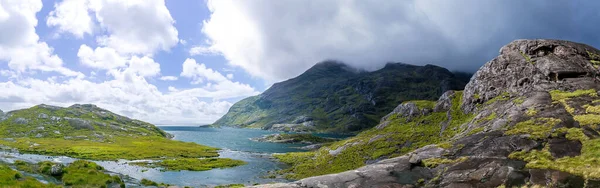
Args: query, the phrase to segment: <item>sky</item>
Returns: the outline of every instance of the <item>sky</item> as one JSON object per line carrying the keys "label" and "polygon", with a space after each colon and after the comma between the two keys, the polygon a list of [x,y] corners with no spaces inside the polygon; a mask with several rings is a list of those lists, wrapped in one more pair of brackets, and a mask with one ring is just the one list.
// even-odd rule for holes
{"label": "sky", "polygon": [[418,65],[431,64],[442,66],[454,71],[474,72],[482,65],[496,56],[500,47],[516,39],[547,38],[569,40],[600,47],[600,1],[588,0],[575,1],[567,0],[546,1],[542,0],[459,0],[455,1],[439,0],[328,0],[322,1],[288,0],[18,0],[0,0],[0,109],[4,111],[26,108],[39,104],[65,106],[90,103],[123,115],[161,125],[194,125],[212,123],[226,113],[234,103],[246,97],[259,94],[274,83],[295,77],[322,60],[338,60],[364,70],[377,70],[389,62],[401,62]]}

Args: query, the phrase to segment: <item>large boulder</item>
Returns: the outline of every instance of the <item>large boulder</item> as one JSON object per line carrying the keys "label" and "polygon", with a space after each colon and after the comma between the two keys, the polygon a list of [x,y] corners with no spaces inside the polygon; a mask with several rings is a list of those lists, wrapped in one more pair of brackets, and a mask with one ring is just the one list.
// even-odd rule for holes
{"label": "large boulder", "polygon": [[541,40],[516,40],[501,48],[499,56],[490,61],[480,68],[465,87],[462,107],[465,112],[471,112],[476,108],[477,104],[481,104],[505,92],[512,93],[527,93],[533,91],[545,91],[557,89],[566,90],[572,90],[594,88],[599,89],[600,87],[598,76],[600,76],[598,69],[600,57],[600,50],[587,45],[573,42],[557,40]]}

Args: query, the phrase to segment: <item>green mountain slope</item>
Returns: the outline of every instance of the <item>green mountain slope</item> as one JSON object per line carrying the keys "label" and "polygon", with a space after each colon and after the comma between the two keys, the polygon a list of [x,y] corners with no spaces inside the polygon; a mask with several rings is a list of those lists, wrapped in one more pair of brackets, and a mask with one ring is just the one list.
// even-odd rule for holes
{"label": "green mountain slope", "polygon": [[480,68],[463,91],[447,91],[436,101],[414,101],[402,103],[376,126],[353,137],[323,147],[315,151],[280,154],[274,156],[284,162],[290,164],[290,168],[280,171],[285,177],[302,180],[271,186],[256,186],[266,187],[420,187],[600,187],[600,81],[598,65],[600,51],[588,45],[558,40],[517,40],[503,47],[498,56]]}
{"label": "green mountain slope", "polygon": [[349,132],[358,131],[376,125],[380,118],[393,109],[399,102],[417,99],[433,100],[447,90],[463,88],[469,77],[462,74],[456,75],[446,69],[431,65],[419,66],[397,63],[389,63],[383,68],[373,72],[359,71],[338,62],[327,61],[317,64],[296,78],[275,84],[260,95],[246,98],[233,105],[227,114],[213,124],[213,126],[228,126],[247,127],[293,131],[338,131]]}

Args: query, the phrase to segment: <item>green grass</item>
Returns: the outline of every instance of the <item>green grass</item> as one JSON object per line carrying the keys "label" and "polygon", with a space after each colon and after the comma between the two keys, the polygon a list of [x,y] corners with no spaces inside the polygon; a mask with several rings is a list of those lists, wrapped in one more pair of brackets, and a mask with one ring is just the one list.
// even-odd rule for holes
{"label": "green grass", "polygon": [[483,127],[478,127],[471,130],[467,135],[471,135],[479,133],[483,131],[484,131],[485,127],[481,126]]}
{"label": "green grass", "polygon": [[[363,132],[354,137],[341,141],[335,142],[330,146],[322,148],[316,151],[308,152],[297,152],[274,155],[280,161],[291,165],[291,167],[280,171],[281,174],[286,174],[286,177],[292,179],[299,179],[312,176],[335,173],[357,168],[364,165],[366,160],[382,158],[388,158],[401,155],[420,147],[432,144],[445,144],[444,142],[455,135],[465,130],[459,126],[474,119],[472,114],[464,114],[459,105],[462,98],[462,92],[458,91],[452,99],[452,106],[449,113],[452,117],[448,127],[440,136],[440,124],[449,119],[446,112],[438,112],[427,115],[414,118],[408,121],[404,118],[394,117],[390,118],[390,124],[381,130],[375,129],[371,129]],[[341,147],[346,147],[338,155],[334,156],[329,153],[330,150],[335,150]],[[404,146],[405,142],[411,142],[411,146]],[[380,139],[370,140],[376,137],[380,137]]]}
{"label": "green grass", "polygon": [[403,102],[403,104],[406,103],[411,102],[415,104],[419,109],[433,109],[435,107],[436,101],[424,100],[413,100],[409,101]]}
{"label": "green grass", "polygon": [[123,181],[117,176],[112,176],[103,172],[104,168],[92,162],[81,160],[77,160],[65,168],[62,180],[65,186],[68,186],[76,188],[79,187],[83,188],[86,187],[106,187],[111,184],[119,184],[124,187]]}
{"label": "green grass", "polygon": [[485,105],[489,105],[495,103],[499,101],[505,101],[510,99],[510,93],[508,92],[502,92],[502,93],[495,97],[489,100],[484,103]]}
{"label": "green grass", "polygon": [[45,184],[40,182],[34,178],[30,177],[25,177],[20,173],[16,171],[5,165],[0,165],[0,187],[25,187],[36,188],[40,187],[45,188],[58,188],[59,186],[52,184]]}
{"label": "green grass", "polygon": [[[100,160],[112,160],[125,159],[129,160],[144,159],[177,158],[217,157],[218,155],[216,148],[178,141],[171,140],[160,137],[150,137],[130,138],[122,137],[120,138],[115,138],[113,143],[108,143],[80,140],[67,140],[55,138],[17,138],[15,142],[0,140],[0,144],[16,148],[21,152],[28,153],[58,156],[62,155],[81,159]],[[33,147],[33,143],[40,144]]]}
{"label": "green grass", "polygon": [[190,171],[205,171],[210,170],[216,168],[225,168],[238,166],[246,164],[246,162],[238,160],[231,159],[225,158],[206,158],[202,159],[188,158],[179,158],[175,159],[169,159],[151,163],[141,162],[143,163],[132,163],[132,164],[141,166],[150,167],[159,167],[171,171],[187,170]]}
{"label": "green grass", "polygon": [[544,139],[548,137],[551,133],[553,128],[556,124],[560,123],[560,119],[550,118],[536,118],[538,119],[533,119],[517,123],[515,126],[509,128],[509,129],[503,133],[507,135],[525,134],[529,134],[531,139]]}

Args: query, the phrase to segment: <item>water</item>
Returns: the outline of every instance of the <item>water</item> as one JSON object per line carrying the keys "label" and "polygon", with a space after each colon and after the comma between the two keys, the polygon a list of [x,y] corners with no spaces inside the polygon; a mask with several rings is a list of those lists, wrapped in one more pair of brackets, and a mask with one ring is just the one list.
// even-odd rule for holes
{"label": "water", "polygon": [[[265,135],[279,133],[271,131],[251,129],[222,128],[171,126],[162,126],[160,128],[175,136],[174,139],[189,142],[193,142],[204,145],[221,148],[219,152],[220,157],[236,159],[246,161],[246,165],[230,168],[196,172],[192,171],[175,171],[161,172],[160,170],[132,165],[126,164],[131,161],[124,160],[114,161],[94,161],[109,171],[131,177],[139,180],[143,178],[149,179],[153,181],[182,186],[210,186],[241,183],[248,185],[259,183],[285,182],[288,180],[282,179],[275,179],[263,178],[270,171],[280,170],[286,166],[278,162],[270,156],[274,153],[282,153],[300,151],[297,147],[306,146],[303,144],[290,144],[257,142],[249,140],[251,138],[261,137]],[[70,163],[77,159],[61,156],[51,156],[11,153],[4,152],[0,154],[0,159],[10,163],[17,159],[32,162],[37,162],[47,160],[62,163]],[[325,134],[314,134],[318,136],[337,138],[344,138],[349,135]],[[40,179],[49,182],[53,182],[53,179]],[[5,155],[10,155],[10,157],[1,157]]]}

